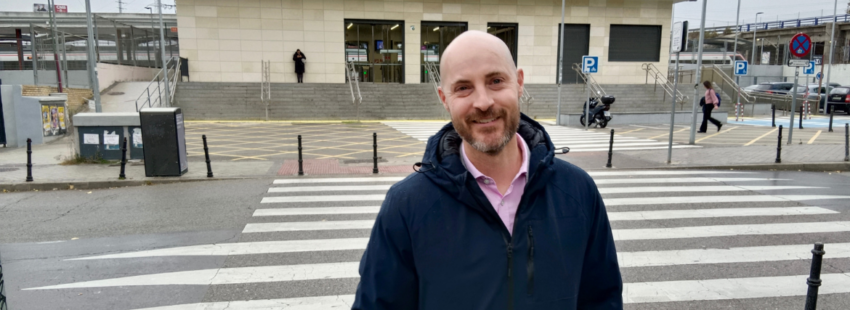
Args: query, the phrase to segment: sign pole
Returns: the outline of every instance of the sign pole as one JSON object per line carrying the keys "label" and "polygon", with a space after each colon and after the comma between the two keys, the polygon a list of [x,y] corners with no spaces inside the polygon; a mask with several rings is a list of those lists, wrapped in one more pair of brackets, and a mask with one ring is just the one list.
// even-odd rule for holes
{"label": "sign pole", "polygon": [[557,82],[558,86],[558,99],[556,121],[556,125],[561,125],[560,119],[561,115],[561,90],[562,78],[564,69],[563,64],[564,25],[565,5],[565,0],[562,0],[562,18],[560,26],[560,30],[558,64],[558,78]]}
{"label": "sign pole", "polygon": [[90,87],[93,93],[93,99],[95,102],[96,112],[102,112],[101,101],[99,89],[99,83],[97,69],[96,67],[97,61],[95,54],[95,40],[91,9],[90,0],[85,0],[87,19],[87,58],[88,56],[87,64],[90,82]]}
{"label": "sign pole", "polygon": [[[834,51],[835,41],[835,25],[837,22],[837,4],[838,0],[835,0],[834,7],[834,15],[833,20],[830,40],[829,59],[829,68],[826,74],[825,86],[826,90],[829,90],[830,86],[830,77],[832,69]],[[826,113],[828,108],[827,105],[829,95],[829,91],[824,95],[826,96],[824,108],[824,112]],[[822,59],[822,73],[825,66],[825,64]],[[818,104],[819,107],[819,101]]]}
{"label": "sign pole", "polygon": [[680,52],[676,52],[676,65],[674,79],[674,83],[673,92],[671,100],[671,117],[670,128],[669,132],[668,145],[667,164],[671,164],[672,160],[672,150],[673,136],[675,117],[675,108],[677,95],[677,91],[679,71],[679,66]]}
{"label": "sign pole", "polygon": [[[161,57],[163,74],[163,78],[165,86],[166,106],[170,107],[171,105],[170,87],[169,83],[168,74],[167,62],[165,50],[165,39],[164,26],[162,16],[162,7],[161,0],[157,0],[156,3],[158,9],[159,19],[160,45]],[[179,68],[175,67],[175,70],[179,70]]]}
{"label": "sign pole", "polygon": [[695,79],[693,104],[692,111],[692,118],[689,142],[690,146],[695,144],[695,140],[697,117],[699,98],[699,87],[701,78],[702,70],[703,49],[705,36],[705,28],[706,10],[707,0],[703,0],[703,5],[702,9],[698,51],[697,70]]}
{"label": "sign pole", "polygon": [[585,110],[585,117],[586,115],[585,122],[585,130],[587,131],[589,128],[590,119],[589,114],[589,104],[591,93],[591,91],[589,85],[589,77],[590,79],[589,73],[584,73],[586,82],[587,96],[587,98]]}
{"label": "sign pole", "polygon": [[794,119],[797,99],[796,98],[797,92],[796,92],[799,74],[799,67],[795,67],[795,72],[794,85],[792,88],[792,103],[790,111],[790,122],[788,134],[788,139],[787,143],[789,146],[792,142],[792,136],[794,124]]}

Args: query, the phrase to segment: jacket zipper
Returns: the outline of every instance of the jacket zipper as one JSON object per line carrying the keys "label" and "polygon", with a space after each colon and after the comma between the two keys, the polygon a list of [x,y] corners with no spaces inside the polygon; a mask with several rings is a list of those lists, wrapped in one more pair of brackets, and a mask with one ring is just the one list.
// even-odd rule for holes
{"label": "jacket zipper", "polygon": [[531,297],[534,293],[534,241],[532,228],[529,224],[528,229],[528,239],[529,245],[527,265],[527,294]]}
{"label": "jacket zipper", "polygon": [[514,310],[514,287],[512,274],[513,256],[513,246],[510,237],[503,237],[506,243],[507,251],[507,265],[508,287],[508,299],[507,310]]}

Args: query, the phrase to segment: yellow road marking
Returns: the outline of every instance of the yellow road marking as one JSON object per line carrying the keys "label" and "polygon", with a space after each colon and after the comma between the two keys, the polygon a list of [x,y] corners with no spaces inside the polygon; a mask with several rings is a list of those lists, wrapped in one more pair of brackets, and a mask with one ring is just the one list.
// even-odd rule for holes
{"label": "yellow road marking", "polygon": [[[647,138],[648,139],[657,139],[655,138],[665,137],[669,135],[669,133],[665,133],[660,135]],[[683,131],[691,129],[689,128],[691,127],[686,127],[679,130],[673,132],[675,133],[681,132]]]}
{"label": "yellow road marking", "polygon": [[735,126],[737,127],[730,128],[726,130],[715,133],[699,139],[695,141],[695,143],[708,139],[721,134],[726,133],[739,127]]}
{"label": "yellow road marking", "polygon": [[617,133],[621,135],[634,132],[640,131],[645,129],[647,128],[640,128],[636,129],[624,132],[619,133]]}
{"label": "yellow road marking", "polygon": [[822,130],[818,130],[816,134],[806,143],[809,144],[813,144],[813,143],[820,134],[821,134]]}
{"label": "yellow road marking", "polygon": [[748,146],[751,145],[761,139],[777,131],[779,129],[777,128],[774,129],[752,140],[745,144],[744,145],[744,146]]}

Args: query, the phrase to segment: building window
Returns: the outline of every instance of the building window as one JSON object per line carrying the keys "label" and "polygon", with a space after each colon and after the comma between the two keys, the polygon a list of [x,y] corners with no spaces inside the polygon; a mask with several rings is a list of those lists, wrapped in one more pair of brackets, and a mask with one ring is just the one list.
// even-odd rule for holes
{"label": "building window", "polygon": [[[448,45],[458,36],[467,30],[467,22],[429,21],[422,21],[420,29],[420,58],[421,65],[420,76],[420,83],[428,83],[432,77],[430,74],[435,73],[428,70],[429,65],[433,65],[439,67],[440,58]],[[433,64],[425,64],[429,62]]]}
{"label": "building window", "polygon": [[487,32],[502,39],[508,47],[514,60],[515,64],[517,64],[517,57],[518,35],[518,24],[514,23],[488,23]]}
{"label": "building window", "polygon": [[658,62],[660,59],[661,35],[661,25],[610,25],[610,34],[608,56],[608,61],[615,62]]}
{"label": "building window", "polygon": [[[358,75],[359,81],[363,82],[386,83],[404,83],[404,21],[382,20],[363,20],[345,19],[344,24],[345,48],[345,61],[353,63]],[[308,50],[304,53],[309,55]]]}

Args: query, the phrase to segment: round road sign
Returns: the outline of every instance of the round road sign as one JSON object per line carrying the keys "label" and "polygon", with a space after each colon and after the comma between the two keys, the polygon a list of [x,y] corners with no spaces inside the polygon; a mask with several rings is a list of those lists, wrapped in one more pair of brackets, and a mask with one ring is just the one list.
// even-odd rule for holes
{"label": "round road sign", "polygon": [[803,33],[799,33],[792,37],[790,44],[790,50],[791,54],[797,57],[805,57],[809,52],[811,48],[811,40],[809,36]]}

